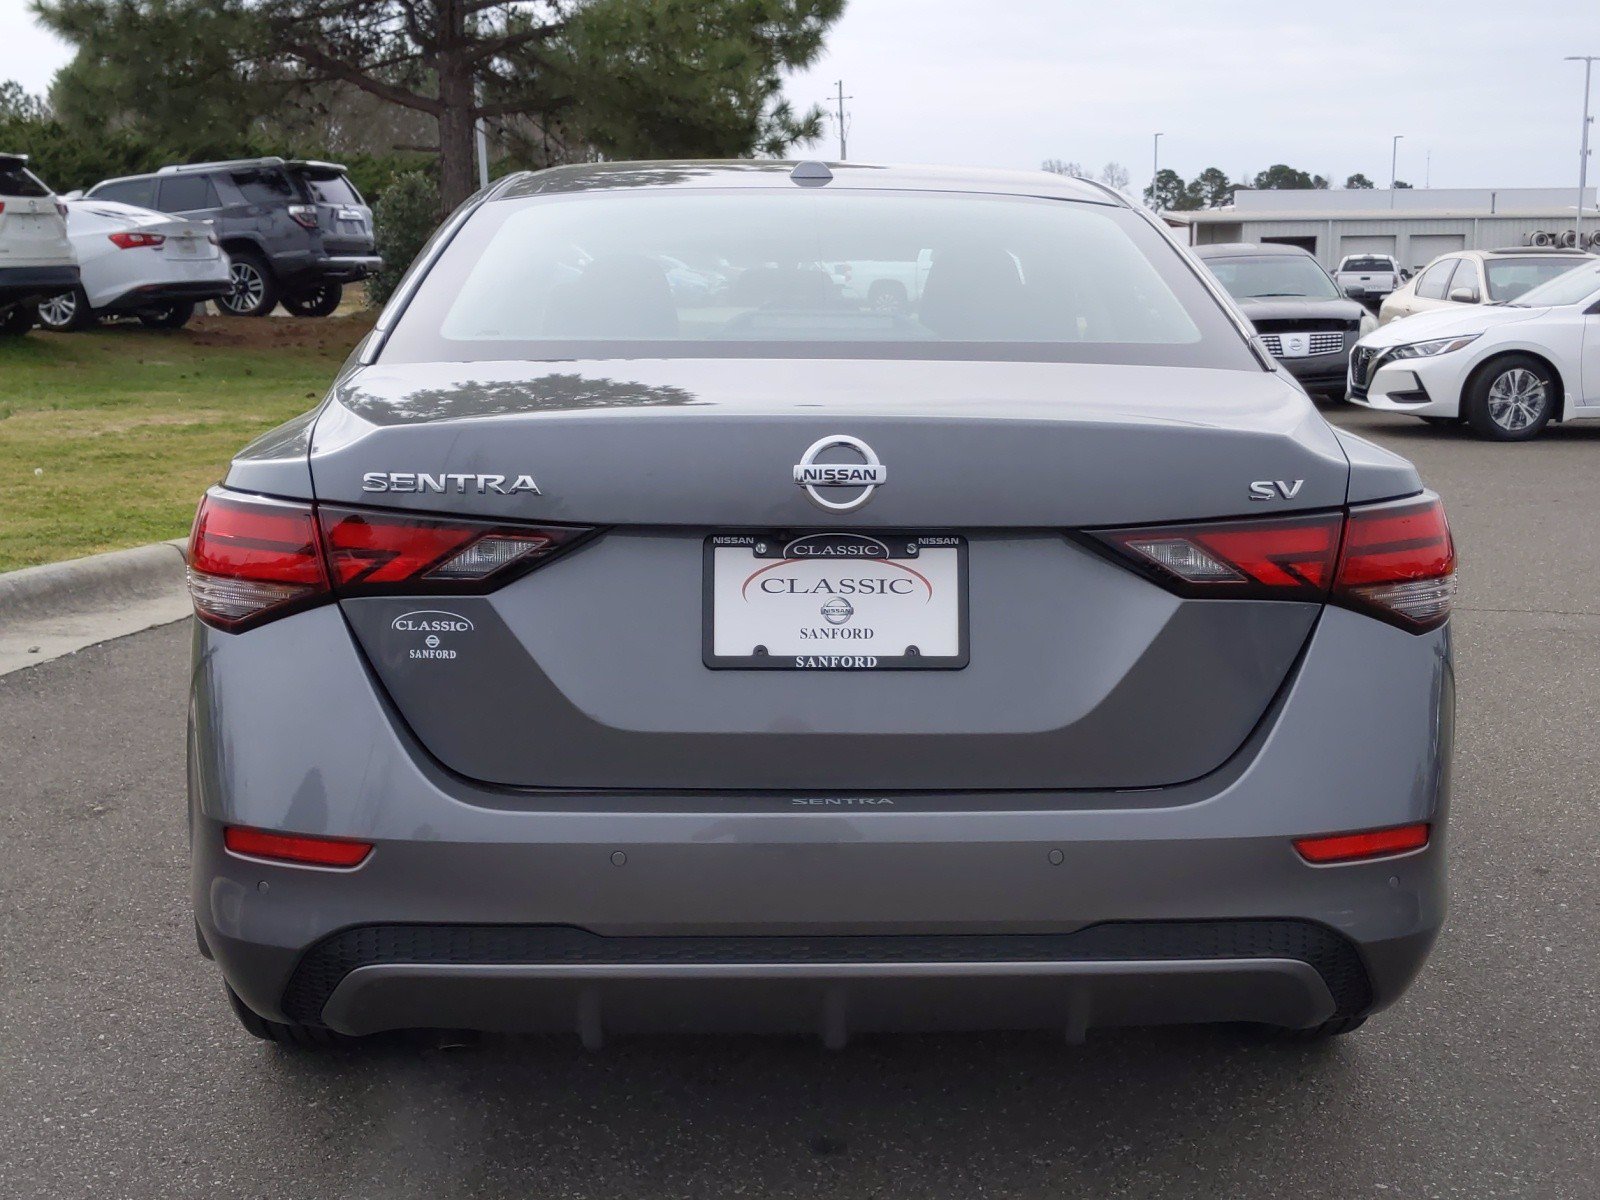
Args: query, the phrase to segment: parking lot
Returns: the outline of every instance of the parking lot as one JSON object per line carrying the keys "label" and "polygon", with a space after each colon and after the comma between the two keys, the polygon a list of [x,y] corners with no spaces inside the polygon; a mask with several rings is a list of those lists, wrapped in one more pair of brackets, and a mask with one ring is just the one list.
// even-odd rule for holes
{"label": "parking lot", "polygon": [[19,1197],[839,1195],[1592,1197],[1599,1123],[1600,907],[1596,902],[1594,837],[1599,757],[1591,701],[1600,678],[1600,605],[1594,598],[1600,428],[1558,428],[1533,445],[1498,446],[1395,418],[1342,409],[1333,418],[1410,456],[1449,505],[1463,562],[1458,631],[1460,710],[1453,821],[1453,916],[1425,976],[1399,1007],[1332,1045],[1283,1044],[1234,1030],[1100,1032],[1078,1047],[1042,1035],[864,1038],[837,1053],[807,1041],[720,1039],[619,1041],[592,1055],[571,1038],[486,1041],[464,1049],[402,1041],[324,1056],[287,1053],[247,1038],[226,1009],[214,968],[193,953],[182,815],[186,626],[163,627],[0,679],[3,859],[0,884],[0,1194]]}

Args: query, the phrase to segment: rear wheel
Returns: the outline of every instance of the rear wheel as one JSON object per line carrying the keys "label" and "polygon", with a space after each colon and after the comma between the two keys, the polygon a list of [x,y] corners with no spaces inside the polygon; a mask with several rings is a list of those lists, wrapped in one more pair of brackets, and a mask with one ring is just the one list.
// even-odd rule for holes
{"label": "rear wheel", "polygon": [[325,317],[335,312],[342,300],[343,287],[338,281],[327,281],[283,297],[281,303],[288,312],[297,317]]}
{"label": "rear wheel", "polygon": [[279,291],[277,283],[265,259],[255,251],[242,250],[230,251],[232,291],[216,301],[222,310],[230,315],[250,317],[262,317],[268,315],[277,304]]}
{"label": "rear wheel", "polygon": [[19,304],[0,312],[0,336],[20,336],[27,333],[35,323],[37,316],[35,308],[27,304]]}
{"label": "rear wheel", "polygon": [[149,328],[169,330],[182,328],[189,322],[195,312],[195,304],[187,302],[181,302],[142,311],[137,315],[140,322]]}
{"label": "rear wheel", "polygon": [[305,1049],[324,1049],[351,1044],[359,1040],[324,1028],[272,1021],[258,1015],[245,1004],[232,989],[224,984],[230,1005],[241,1024],[252,1036],[286,1046]]}
{"label": "rear wheel", "polygon": [[56,332],[70,332],[82,330],[94,323],[96,318],[82,287],[78,286],[40,302],[38,306],[38,319],[43,328]]}
{"label": "rear wheel", "polygon": [[1493,440],[1511,441],[1531,439],[1541,433],[1554,414],[1557,395],[1557,383],[1550,368],[1539,360],[1527,355],[1513,354],[1492,360],[1475,374],[1464,389],[1463,410],[1467,424],[1480,436]]}

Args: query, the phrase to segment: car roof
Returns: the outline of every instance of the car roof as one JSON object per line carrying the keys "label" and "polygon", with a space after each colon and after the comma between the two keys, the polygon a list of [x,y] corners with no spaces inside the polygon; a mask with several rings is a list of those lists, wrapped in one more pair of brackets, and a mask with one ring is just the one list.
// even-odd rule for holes
{"label": "car roof", "polygon": [[1582,250],[1565,248],[1537,247],[1511,247],[1455,252],[1459,254],[1471,254],[1481,258],[1512,257],[1557,257],[1588,258],[1593,256]]}
{"label": "car roof", "polygon": [[860,163],[781,160],[666,160],[576,164],[510,175],[495,186],[487,199],[496,200],[588,191],[639,188],[680,189],[707,188],[781,188],[808,186],[853,190],[947,191],[1061,198],[1132,208],[1120,193],[1097,183],[1040,171],[1015,171],[935,166],[897,166]]}
{"label": "car roof", "polygon": [[1270,255],[1295,256],[1314,258],[1308,251],[1296,246],[1271,243],[1215,243],[1190,247],[1201,259]]}

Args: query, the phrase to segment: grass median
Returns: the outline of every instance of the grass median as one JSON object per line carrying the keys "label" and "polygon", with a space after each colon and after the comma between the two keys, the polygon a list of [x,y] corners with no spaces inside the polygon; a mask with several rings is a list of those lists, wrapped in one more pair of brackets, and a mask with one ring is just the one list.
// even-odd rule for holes
{"label": "grass median", "polygon": [[341,362],[370,325],[366,317],[336,317],[317,320],[201,318],[182,331],[163,332],[123,323],[77,334],[34,334],[0,340],[0,572],[185,535],[202,491],[220,478],[232,454],[252,438],[312,406],[321,398]]}

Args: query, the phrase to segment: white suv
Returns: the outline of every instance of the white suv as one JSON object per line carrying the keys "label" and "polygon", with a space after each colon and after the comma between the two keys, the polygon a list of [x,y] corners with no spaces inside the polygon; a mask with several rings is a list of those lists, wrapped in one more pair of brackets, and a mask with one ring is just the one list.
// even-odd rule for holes
{"label": "white suv", "polygon": [[25,333],[35,323],[37,302],[45,297],[76,287],[80,278],[75,254],[66,233],[65,207],[45,185],[26,168],[27,159],[24,155],[0,153],[0,335]]}

